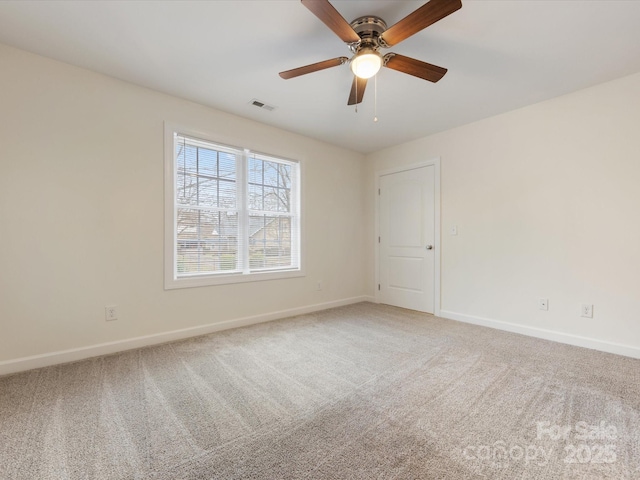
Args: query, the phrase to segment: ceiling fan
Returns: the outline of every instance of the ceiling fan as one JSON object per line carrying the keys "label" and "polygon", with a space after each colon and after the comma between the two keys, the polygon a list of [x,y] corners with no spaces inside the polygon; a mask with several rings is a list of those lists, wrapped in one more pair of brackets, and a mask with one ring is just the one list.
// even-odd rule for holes
{"label": "ceiling fan", "polygon": [[374,76],[382,66],[436,83],[445,75],[447,69],[395,53],[380,54],[380,49],[391,47],[456,11],[462,7],[461,0],[431,0],[389,28],[383,19],[373,15],[359,17],[349,24],[328,0],[301,0],[301,3],[330,28],[339,38],[345,42],[353,54],[353,58],[339,57],[278,73],[284,80],[344,64],[349,62],[354,75],[348,105],[361,104],[368,79]]}

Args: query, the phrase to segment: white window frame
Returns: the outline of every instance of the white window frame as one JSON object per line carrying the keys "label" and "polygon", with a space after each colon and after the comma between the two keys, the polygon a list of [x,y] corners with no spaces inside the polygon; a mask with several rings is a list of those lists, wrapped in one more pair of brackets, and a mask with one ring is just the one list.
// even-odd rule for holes
{"label": "white window frame", "polygon": [[[292,184],[294,200],[292,208],[296,209],[292,221],[292,237],[297,231],[297,238],[292,239],[292,250],[298,257],[298,267],[286,269],[270,269],[249,271],[247,266],[244,272],[222,273],[207,273],[184,276],[178,276],[176,270],[177,243],[176,232],[176,219],[177,213],[175,191],[177,170],[174,139],[176,134],[190,137],[221,146],[225,144],[202,132],[186,127],[165,122],[164,129],[164,219],[165,223],[164,254],[164,286],[167,290],[172,289],[252,282],[305,276],[303,250],[303,217],[302,186],[303,170],[301,161],[290,160],[280,156],[253,151],[239,147],[229,147],[244,152],[242,163],[243,167],[237,173],[237,187],[241,196],[246,199],[248,157],[252,155],[265,159],[283,160],[297,164],[297,179]],[[248,224],[240,219],[243,212],[248,215],[248,204],[238,206],[240,230],[241,235],[247,234]]]}

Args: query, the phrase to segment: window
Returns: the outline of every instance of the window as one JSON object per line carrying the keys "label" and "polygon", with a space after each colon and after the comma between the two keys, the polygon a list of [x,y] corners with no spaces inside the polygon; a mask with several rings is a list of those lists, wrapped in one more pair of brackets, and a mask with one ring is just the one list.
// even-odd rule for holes
{"label": "window", "polygon": [[270,279],[302,275],[300,249],[300,170],[298,162],[274,157],[220,144],[167,127],[166,131],[165,178],[166,201],[165,270],[165,288],[175,288]]}

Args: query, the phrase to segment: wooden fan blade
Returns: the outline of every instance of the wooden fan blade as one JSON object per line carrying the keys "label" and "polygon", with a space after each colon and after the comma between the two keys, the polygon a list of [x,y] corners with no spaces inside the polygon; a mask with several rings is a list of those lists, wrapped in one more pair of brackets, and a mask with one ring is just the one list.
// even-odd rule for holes
{"label": "wooden fan blade", "polygon": [[462,7],[461,0],[431,0],[385,31],[381,36],[382,41],[389,47],[395,45],[432,24],[438,21],[456,11]]}
{"label": "wooden fan blade", "polygon": [[328,0],[301,0],[301,3],[313,13],[318,18],[324,23],[341,39],[347,43],[353,43],[361,41],[359,35],[355,32],[351,26],[329,2]]}
{"label": "wooden fan blade", "polygon": [[385,65],[388,68],[433,82],[437,82],[446,74],[447,69],[405,56],[396,54],[389,57]]}
{"label": "wooden fan blade", "polygon": [[279,73],[280,77],[284,79],[288,79],[329,68],[341,65],[348,61],[348,57],[338,57],[333,59],[324,61],[285,71]]}
{"label": "wooden fan blade", "polygon": [[348,105],[353,105],[357,103],[361,103],[363,98],[367,83],[367,79],[363,79],[358,77],[354,75],[354,79],[352,85],[348,101]]}

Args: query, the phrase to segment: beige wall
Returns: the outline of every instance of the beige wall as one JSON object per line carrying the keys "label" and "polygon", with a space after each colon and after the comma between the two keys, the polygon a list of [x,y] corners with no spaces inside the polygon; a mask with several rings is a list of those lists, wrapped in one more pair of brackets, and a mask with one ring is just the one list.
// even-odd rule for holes
{"label": "beige wall", "polygon": [[[363,229],[365,176],[363,156],[330,145],[8,47],[0,47],[0,361],[82,347],[314,305],[325,305],[365,294],[365,255],[362,249],[352,247],[364,243]],[[209,133],[219,141],[303,161],[306,278],[164,291],[163,283],[163,121],[181,124]],[[104,306],[118,304],[120,319],[112,322],[104,321]],[[316,291],[317,281],[323,280],[323,291]]]}
{"label": "beige wall", "polygon": [[[442,316],[491,325],[528,333],[557,332],[546,337],[570,341],[579,337],[633,347],[625,353],[640,355],[640,89],[640,73],[611,82],[368,155],[369,181],[369,238],[373,238],[374,201],[372,184],[378,171],[437,157],[441,157],[442,221]],[[594,304],[594,319],[579,316],[581,303]],[[538,310],[537,299],[549,298],[549,311]],[[452,225],[458,225],[459,236],[448,235]],[[370,265],[374,264],[373,244],[369,242]]]}

